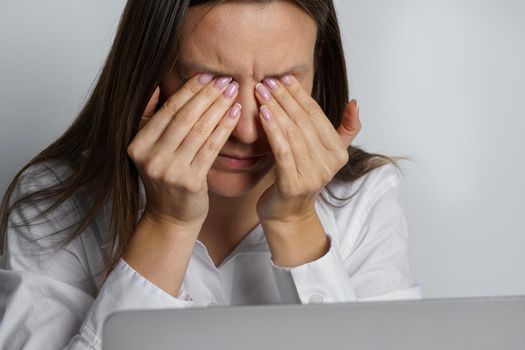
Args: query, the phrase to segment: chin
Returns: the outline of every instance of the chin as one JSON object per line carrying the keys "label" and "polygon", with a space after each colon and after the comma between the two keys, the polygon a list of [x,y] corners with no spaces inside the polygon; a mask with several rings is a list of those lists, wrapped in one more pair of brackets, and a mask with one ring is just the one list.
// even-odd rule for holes
{"label": "chin", "polygon": [[246,196],[253,192],[262,191],[269,187],[273,182],[274,175],[273,168],[273,164],[268,164],[256,171],[247,171],[229,172],[219,169],[213,167],[209,170],[207,178],[208,192],[223,197],[230,198]]}

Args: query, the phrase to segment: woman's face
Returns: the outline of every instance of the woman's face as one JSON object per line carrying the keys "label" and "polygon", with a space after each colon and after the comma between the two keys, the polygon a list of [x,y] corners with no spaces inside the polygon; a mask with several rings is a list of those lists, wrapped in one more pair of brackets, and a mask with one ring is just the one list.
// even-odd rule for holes
{"label": "woman's face", "polygon": [[161,102],[176,91],[189,77],[200,72],[219,72],[223,75],[230,75],[239,85],[239,92],[235,100],[242,105],[241,116],[234,130],[220,152],[226,154],[266,155],[255,167],[249,170],[231,169],[216,159],[208,174],[208,185],[209,191],[224,197],[236,197],[245,195],[256,188],[265,190],[274,180],[274,160],[270,146],[258,116],[260,105],[255,95],[255,85],[267,77],[279,77],[287,73],[293,74],[311,95],[314,72],[314,53],[317,31],[316,23],[306,12],[292,2],[286,1],[273,1],[263,5],[248,1],[228,2],[216,6],[201,19],[208,7],[191,7],[185,20],[182,40],[181,55],[173,71],[161,84]]}

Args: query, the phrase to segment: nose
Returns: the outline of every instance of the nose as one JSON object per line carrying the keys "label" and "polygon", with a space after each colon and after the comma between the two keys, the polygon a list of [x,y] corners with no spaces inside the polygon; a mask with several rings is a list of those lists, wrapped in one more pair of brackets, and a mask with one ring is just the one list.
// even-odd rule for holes
{"label": "nose", "polygon": [[265,133],[259,118],[259,109],[260,105],[255,95],[255,86],[258,82],[240,83],[239,84],[239,92],[235,101],[242,105],[241,114],[236,126],[230,136],[230,140],[232,138],[241,143],[248,144],[256,143],[258,139],[265,138]]}

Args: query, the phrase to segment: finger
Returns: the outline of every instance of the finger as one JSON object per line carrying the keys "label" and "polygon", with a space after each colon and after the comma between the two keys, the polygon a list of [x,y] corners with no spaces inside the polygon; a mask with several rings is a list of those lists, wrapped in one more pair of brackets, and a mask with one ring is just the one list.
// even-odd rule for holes
{"label": "finger", "polygon": [[[308,147],[311,153],[315,153],[315,151],[324,146],[320,139],[317,130],[312,123],[306,112],[298,103],[295,99],[276,79],[271,78],[267,78],[263,80],[264,85],[258,85],[258,87],[262,92],[265,87],[269,94],[265,103],[269,106],[272,111],[276,108],[273,106],[277,104],[300,131],[308,145]],[[259,95],[264,98],[263,94]]]}
{"label": "finger", "polygon": [[198,74],[190,78],[184,85],[168,98],[157,112],[149,119],[141,119],[146,121],[138,132],[135,138],[145,145],[151,145],[156,142],[179,108],[187,103],[194,95],[198,93],[211,82],[207,80],[214,77],[208,75],[206,76]]}
{"label": "finger", "polygon": [[297,168],[294,170],[303,176],[311,170],[311,163],[312,155],[317,157],[320,151],[319,149],[322,145],[314,129],[310,131],[314,134],[312,135],[308,135],[309,139],[307,140],[301,129],[303,128],[294,123],[289,116],[261,83],[256,85],[257,96],[260,102],[268,107],[268,113],[275,117],[276,122],[280,125],[283,134],[287,141],[290,145],[295,161]]}
{"label": "finger", "polygon": [[175,115],[166,127],[153,147],[159,151],[166,151],[175,152],[190,130],[206,111],[223,92],[228,86],[233,78],[229,77],[220,77],[209,84],[202,89],[185,104],[179,108]]}
{"label": "finger", "polygon": [[333,125],[324,113],[324,112],[315,99],[308,93],[292,74],[287,74],[280,78],[282,85],[297,102],[307,114],[313,125],[317,130],[321,143],[329,150],[333,150],[337,147],[333,144],[334,139],[337,135]]}
{"label": "finger", "polygon": [[[277,177],[281,183],[285,188],[292,188],[292,185],[297,181],[297,167],[295,163],[295,159],[290,145],[286,139],[278,122],[273,118],[275,118],[269,111],[268,106],[262,105],[259,112],[259,116],[262,121],[263,128],[266,134],[274,156],[277,174]],[[272,120],[266,120],[267,116]]]}
{"label": "finger", "polygon": [[337,130],[337,131],[346,149],[355,138],[361,129],[361,123],[359,117],[359,110],[357,100],[353,100],[347,104],[342,118],[341,123]]}
{"label": "finger", "polygon": [[238,93],[239,86],[237,82],[232,82],[224,92],[212,105],[193,126],[179,147],[176,151],[176,155],[178,159],[184,160],[189,164],[194,158],[196,154],[208,138],[217,125],[221,120],[234,101]]}
{"label": "finger", "polygon": [[[304,139],[317,140],[320,142],[318,133],[304,109],[299,105],[295,99],[276,79],[271,78],[267,78],[263,80],[264,85],[263,85],[270,94],[267,104],[272,106],[276,103],[300,129],[302,134],[306,137]],[[264,90],[259,86],[260,90]]]}
{"label": "finger", "polygon": [[149,101],[148,102],[144,112],[142,118],[147,119],[151,118],[155,112],[155,108],[158,102],[160,94],[160,88],[161,87],[157,86],[154,91]]}
{"label": "finger", "polygon": [[190,164],[190,167],[199,178],[202,178],[206,176],[214,162],[217,158],[220,151],[228,139],[233,130],[237,124],[238,121],[241,114],[241,110],[242,106],[237,102],[235,105],[231,107],[201,148]]}

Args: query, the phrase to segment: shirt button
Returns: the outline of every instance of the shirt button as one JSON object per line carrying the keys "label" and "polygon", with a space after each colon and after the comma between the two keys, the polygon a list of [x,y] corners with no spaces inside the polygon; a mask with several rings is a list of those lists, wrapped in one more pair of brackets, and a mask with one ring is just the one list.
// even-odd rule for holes
{"label": "shirt button", "polygon": [[311,296],[310,296],[309,300],[308,300],[310,304],[319,304],[323,303],[323,297],[321,295],[315,294]]}

